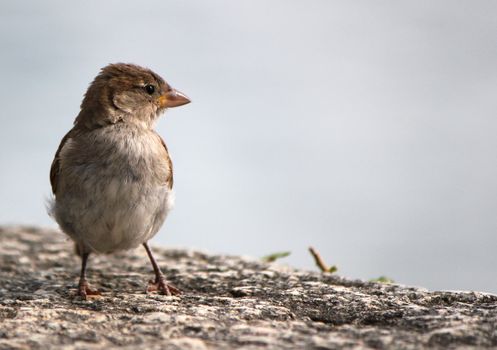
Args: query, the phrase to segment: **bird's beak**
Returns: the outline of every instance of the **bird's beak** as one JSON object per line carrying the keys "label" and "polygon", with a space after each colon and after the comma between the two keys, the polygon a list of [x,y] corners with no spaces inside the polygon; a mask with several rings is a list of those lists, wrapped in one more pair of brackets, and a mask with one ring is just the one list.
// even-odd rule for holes
{"label": "bird's beak", "polygon": [[189,98],[187,96],[180,92],[174,89],[171,89],[159,97],[158,101],[161,108],[168,108],[175,107],[187,104],[191,102]]}

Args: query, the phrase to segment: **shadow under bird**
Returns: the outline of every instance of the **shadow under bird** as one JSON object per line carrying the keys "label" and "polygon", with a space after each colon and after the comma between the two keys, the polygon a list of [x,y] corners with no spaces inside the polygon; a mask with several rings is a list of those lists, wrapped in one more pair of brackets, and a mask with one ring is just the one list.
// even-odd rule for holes
{"label": "shadow under bird", "polygon": [[154,128],[155,122],[165,109],[180,106],[191,102],[186,96],[173,88],[153,71],[136,65],[119,63],[105,66],[90,85],[83,99],[80,112],[74,122],[74,126],[63,138],[57,150],[51,167],[50,178],[54,198],[50,206],[50,212],[61,228],[75,243],[77,252],[82,258],[81,274],[78,289],[79,296],[84,297],[100,293],[90,288],[85,276],[86,266],[89,255],[93,253],[112,253],[143,245],[149,257],[155,273],[155,280],[148,283],[147,291],[156,291],[168,295],[177,295],[181,292],[168,282],[159,267],[147,243],[158,231],[174,203],[173,180],[173,168],[166,145]]}

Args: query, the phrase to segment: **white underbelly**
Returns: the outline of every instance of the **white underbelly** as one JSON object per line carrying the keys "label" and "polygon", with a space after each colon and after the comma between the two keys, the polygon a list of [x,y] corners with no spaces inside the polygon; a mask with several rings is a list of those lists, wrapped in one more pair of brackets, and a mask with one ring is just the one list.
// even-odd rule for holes
{"label": "white underbelly", "polygon": [[174,193],[167,185],[159,186],[144,186],[144,182],[130,182],[116,177],[110,179],[96,178],[92,181],[88,181],[84,193],[69,193],[63,197],[58,197],[54,207],[55,218],[65,232],[69,234],[74,240],[93,252],[106,253],[134,248],[147,241],[157,233],[174,204]]}

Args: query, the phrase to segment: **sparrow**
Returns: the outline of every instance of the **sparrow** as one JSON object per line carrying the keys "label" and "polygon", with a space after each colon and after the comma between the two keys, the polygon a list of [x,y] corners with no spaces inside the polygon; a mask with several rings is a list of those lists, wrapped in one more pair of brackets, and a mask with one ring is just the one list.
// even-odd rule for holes
{"label": "sparrow", "polygon": [[173,88],[158,75],[149,69],[132,64],[116,63],[102,68],[85,93],[80,110],[70,131],[62,138],[51,166],[50,179],[53,195],[49,211],[64,233],[68,235],[75,243],[76,252],[81,256],[81,272],[77,292],[84,300],[89,295],[99,295],[98,291],[91,288],[86,279],[86,267],[90,254],[107,254],[130,249],[143,245],[151,262],[156,278],[149,282],[147,292],[154,291],[168,295],[176,295],[181,293],[178,288],[167,282],[147,243],[158,231],[163,224],[174,203],[173,180],[173,167],[165,142],[154,129],[158,116],[168,108],[184,105],[190,102],[188,97]]}

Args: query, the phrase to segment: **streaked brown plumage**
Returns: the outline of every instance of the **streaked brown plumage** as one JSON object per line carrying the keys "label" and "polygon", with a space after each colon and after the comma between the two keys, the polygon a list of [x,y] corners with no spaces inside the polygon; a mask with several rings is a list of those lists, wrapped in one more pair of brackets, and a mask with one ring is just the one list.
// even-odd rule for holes
{"label": "streaked brown plumage", "polygon": [[152,255],[147,242],[159,229],[173,205],[173,169],[166,145],[162,139],[153,129],[157,116],[167,108],[179,106],[190,102],[186,96],[173,89],[159,76],[148,69],[129,64],[112,64],[103,68],[87,90],[73,127],[63,138],[54,157],[50,173],[50,180],[55,198],[51,209],[51,213],[63,231],[73,239],[82,258],[82,267],[78,293],[83,297],[96,292],[89,288],[85,278],[86,263],[90,253],[110,253],[135,247],[143,243],[151,260],[157,280],[150,286],[166,294],[178,294],[178,290],[167,283]]}

